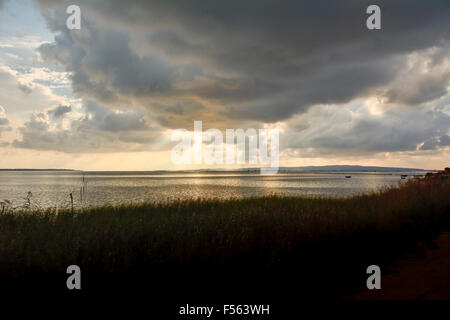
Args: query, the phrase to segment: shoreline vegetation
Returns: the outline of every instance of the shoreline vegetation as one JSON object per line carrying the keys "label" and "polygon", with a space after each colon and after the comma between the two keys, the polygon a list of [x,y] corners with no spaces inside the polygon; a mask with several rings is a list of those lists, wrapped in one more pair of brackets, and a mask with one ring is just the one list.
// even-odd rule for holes
{"label": "shoreline vegetation", "polygon": [[295,291],[295,298],[337,298],[354,293],[364,287],[367,279],[366,267],[373,264],[380,266],[383,274],[391,272],[393,261],[432,244],[437,234],[450,229],[450,173],[448,167],[445,171],[410,180],[398,187],[343,199],[292,197],[273,196],[247,199],[178,201],[164,204],[147,204],[99,207],[79,210],[50,210],[5,212],[0,217],[0,279],[3,285],[20,290],[32,288],[65,291],[66,267],[74,264],[80,266],[83,276],[83,290],[91,292],[141,288],[161,297],[181,298],[187,295],[202,297],[220,296],[229,297],[229,292],[233,291],[233,297],[253,297],[295,299],[286,287]]}

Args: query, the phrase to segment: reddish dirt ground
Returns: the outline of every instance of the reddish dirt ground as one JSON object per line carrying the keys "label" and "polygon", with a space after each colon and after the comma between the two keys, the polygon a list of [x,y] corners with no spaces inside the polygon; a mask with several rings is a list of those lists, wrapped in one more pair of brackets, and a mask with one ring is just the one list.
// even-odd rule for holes
{"label": "reddish dirt ground", "polygon": [[352,296],[344,298],[352,300],[450,300],[450,232],[444,232],[436,240],[437,248],[432,249],[428,248],[424,248],[424,254],[419,257],[416,255],[398,261],[393,268],[395,272],[381,276],[381,290],[365,290]]}

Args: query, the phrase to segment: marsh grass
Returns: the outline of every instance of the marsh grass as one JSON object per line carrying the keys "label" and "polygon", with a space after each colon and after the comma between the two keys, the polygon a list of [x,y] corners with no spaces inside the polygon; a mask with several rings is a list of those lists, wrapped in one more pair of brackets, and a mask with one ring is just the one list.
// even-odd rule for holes
{"label": "marsh grass", "polygon": [[233,279],[257,280],[266,277],[265,285],[277,289],[284,283],[308,289],[311,294],[325,291],[331,295],[348,293],[365,283],[367,265],[376,264],[388,271],[393,259],[417,248],[417,244],[430,242],[436,233],[449,227],[450,183],[448,179],[409,181],[398,188],[390,188],[346,199],[338,199],[273,196],[258,198],[223,200],[200,200],[106,206],[87,209],[38,210],[31,214],[27,211],[8,212],[0,216],[0,276],[10,280],[37,274],[42,275],[63,274],[69,264],[78,264],[86,274],[104,274],[151,276],[153,286],[163,287],[183,280],[186,275],[204,279],[196,284],[208,286],[211,277],[225,285]]}

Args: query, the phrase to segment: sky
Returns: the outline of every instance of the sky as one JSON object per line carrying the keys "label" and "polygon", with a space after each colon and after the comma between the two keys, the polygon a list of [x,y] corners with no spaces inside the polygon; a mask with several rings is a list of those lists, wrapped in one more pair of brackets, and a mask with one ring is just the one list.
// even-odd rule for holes
{"label": "sky", "polygon": [[[196,169],[207,165],[176,165],[171,160],[171,151],[176,142],[170,140],[173,131],[180,128],[192,130],[195,119],[203,121],[203,129],[274,128],[279,130],[280,166],[295,166],[350,164],[440,169],[450,164],[450,4],[448,0],[347,1],[233,0],[224,1],[196,0],[104,1],[0,0],[0,168],[68,168],[84,170],[121,170]],[[381,30],[368,30],[366,7],[376,3],[381,9]],[[68,30],[66,8],[74,3],[81,8],[81,30]]]}

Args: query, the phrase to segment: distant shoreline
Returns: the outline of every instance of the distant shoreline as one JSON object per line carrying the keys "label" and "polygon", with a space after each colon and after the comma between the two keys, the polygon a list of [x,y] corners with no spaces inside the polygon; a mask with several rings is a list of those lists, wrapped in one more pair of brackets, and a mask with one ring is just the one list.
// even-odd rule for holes
{"label": "distant shoreline", "polygon": [[[415,168],[388,167],[368,166],[346,165],[328,165],[326,166],[315,166],[293,167],[280,167],[278,171],[279,173],[300,172],[415,172],[438,171],[436,170],[430,170]],[[228,169],[223,168],[211,169],[172,170],[105,170],[107,171],[99,170],[88,170],[66,169],[36,169],[17,168],[13,169],[0,169],[0,172],[6,172],[10,171],[15,172],[40,172],[44,171],[63,172],[86,172],[84,173],[100,172],[104,173],[109,172],[113,172],[117,173],[119,172],[128,173],[126,172],[141,173],[245,173],[260,172],[260,168],[250,168]]]}

